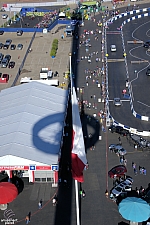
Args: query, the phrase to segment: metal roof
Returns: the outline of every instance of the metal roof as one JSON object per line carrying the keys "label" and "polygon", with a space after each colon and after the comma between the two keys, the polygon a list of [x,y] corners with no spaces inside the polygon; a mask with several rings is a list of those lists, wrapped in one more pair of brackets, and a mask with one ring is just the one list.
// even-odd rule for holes
{"label": "metal roof", "polygon": [[11,155],[23,158],[50,165],[58,162],[58,155],[60,151],[60,148],[64,123],[65,114],[67,101],[67,91],[63,90],[59,88],[50,86],[36,82],[32,82],[30,83],[24,84],[3,90],[1,91],[0,96],[0,157],[8,155]]}

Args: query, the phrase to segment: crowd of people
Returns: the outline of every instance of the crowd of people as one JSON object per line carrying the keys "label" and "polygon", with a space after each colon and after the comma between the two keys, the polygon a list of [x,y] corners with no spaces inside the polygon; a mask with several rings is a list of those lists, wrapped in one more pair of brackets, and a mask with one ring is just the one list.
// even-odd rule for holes
{"label": "crowd of people", "polygon": [[58,16],[58,12],[56,11],[51,12],[45,13],[43,17],[42,16],[42,20],[34,27],[41,28],[48,28],[54,20]]}

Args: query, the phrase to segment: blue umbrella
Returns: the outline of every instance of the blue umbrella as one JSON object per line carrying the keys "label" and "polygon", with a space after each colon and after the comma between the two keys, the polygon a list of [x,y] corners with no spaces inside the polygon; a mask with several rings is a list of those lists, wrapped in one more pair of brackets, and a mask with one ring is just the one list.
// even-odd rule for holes
{"label": "blue umbrella", "polygon": [[124,199],[123,199],[119,205],[119,212],[122,216],[124,218],[127,220],[135,222],[142,222],[147,220],[150,216],[150,205],[145,201],[140,198],[134,197],[128,197]]}

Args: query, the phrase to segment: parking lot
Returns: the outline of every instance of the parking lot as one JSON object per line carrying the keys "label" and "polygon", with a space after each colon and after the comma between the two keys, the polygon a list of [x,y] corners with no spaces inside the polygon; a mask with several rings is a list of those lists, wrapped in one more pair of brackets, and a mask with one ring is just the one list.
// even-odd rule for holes
{"label": "parking lot", "polygon": [[9,79],[8,83],[4,84],[0,84],[0,90],[7,88],[11,86],[15,78],[18,71],[20,65],[23,59],[29,45],[31,38],[33,34],[34,33],[24,33],[22,37],[16,35],[18,34],[14,33],[4,33],[1,37],[1,42],[4,44],[8,38],[9,39],[13,40],[11,44],[15,44],[16,46],[19,44],[23,44],[23,48],[22,50],[18,50],[17,47],[15,50],[11,50],[10,47],[6,50],[2,49],[0,49],[0,51],[4,56],[9,54],[10,56],[11,54],[11,60],[9,61],[14,61],[15,63],[15,67],[11,69],[7,68],[1,68],[0,71],[2,73],[9,74],[10,79]]}
{"label": "parking lot", "polygon": [[[64,28],[55,34],[49,33],[45,34],[39,33],[37,33],[31,47],[32,48],[32,52],[28,54],[27,58],[24,65],[22,72],[20,77],[24,77],[27,76],[32,78],[33,79],[39,79],[40,77],[40,72],[41,68],[48,68],[52,70],[53,72],[58,71],[59,77],[56,78],[61,82],[64,82],[63,73],[67,71],[69,66],[69,57],[68,55],[71,49],[71,42],[72,38],[70,37],[65,38],[65,40],[60,39],[64,31]],[[58,39],[58,48],[56,56],[56,58],[51,58],[50,54],[52,43],[55,38]]]}

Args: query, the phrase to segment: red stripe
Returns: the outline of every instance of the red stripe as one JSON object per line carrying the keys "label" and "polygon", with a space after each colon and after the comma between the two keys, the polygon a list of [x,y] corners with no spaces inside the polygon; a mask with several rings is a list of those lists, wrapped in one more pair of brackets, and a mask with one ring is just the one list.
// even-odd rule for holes
{"label": "red stripe", "polygon": [[83,171],[85,166],[84,164],[80,159],[77,154],[72,153],[71,155],[72,161],[72,175],[73,179],[77,180],[79,182],[84,182]]}

